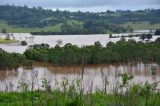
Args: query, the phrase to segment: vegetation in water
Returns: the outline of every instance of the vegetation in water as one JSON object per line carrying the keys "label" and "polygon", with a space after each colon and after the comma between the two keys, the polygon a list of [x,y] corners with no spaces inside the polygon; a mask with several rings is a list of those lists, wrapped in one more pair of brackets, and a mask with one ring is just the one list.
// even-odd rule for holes
{"label": "vegetation in water", "polygon": [[[117,79],[116,86],[111,89],[112,90],[106,88],[110,83],[102,71],[102,77],[103,81],[102,88],[93,89],[93,82],[87,82],[88,86],[87,90],[84,88],[83,83],[84,66],[88,64],[107,64],[121,62],[141,62],[139,61],[147,62],[154,61],[160,64],[160,38],[156,39],[155,42],[151,42],[152,34],[143,34],[139,35],[130,35],[130,38],[137,36],[143,41],[137,41],[130,39],[127,42],[123,35],[121,40],[115,43],[109,41],[104,48],[98,41],[93,44],[95,45],[79,47],[77,45],[73,45],[69,43],[63,46],[63,41],[57,39],[57,44],[53,49],[47,44],[40,44],[32,45],[26,50],[24,54],[12,53],[8,53],[1,49],[0,50],[0,69],[11,69],[16,68],[22,65],[31,65],[32,61],[45,62],[60,65],[82,65],[82,71],[80,77],[71,82],[67,78],[63,78],[62,82],[58,82],[55,78],[55,85],[53,88],[50,80],[43,78],[41,84],[41,88],[36,89],[36,73],[32,73],[29,81],[25,81],[25,78],[20,79],[16,91],[14,84],[11,82],[0,80],[0,88],[4,89],[4,91],[0,91],[0,106],[160,106],[160,95],[159,82],[156,77],[158,67],[152,67],[150,71],[153,76],[154,80],[152,83],[147,81],[141,84],[136,85],[130,82],[134,79],[134,76],[126,73],[115,76]],[[135,29],[147,28],[148,29],[157,29],[154,35],[160,35],[160,9],[151,9],[132,11],[127,10],[125,11],[119,10],[94,13],[86,12],[80,12],[58,11],[46,10],[40,7],[36,8],[29,8],[25,5],[24,7],[7,5],[0,5],[0,29],[3,34],[6,34],[6,38],[0,38],[0,43],[11,43],[15,41],[9,37],[7,32],[29,32],[34,35],[43,35],[66,34],[99,34],[110,33],[109,38],[115,38],[111,33],[118,33],[131,32]],[[27,42],[22,40],[21,45],[26,46]]]}
{"label": "vegetation in water", "polygon": [[25,41],[21,41],[21,45],[24,46],[28,45],[27,44],[27,42]]}
{"label": "vegetation in water", "polygon": [[[122,82],[117,83],[117,87],[113,88],[111,92],[108,92],[108,89],[106,89],[108,85],[104,83],[103,82],[104,87],[101,89],[93,89],[93,85],[89,87],[88,85],[88,91],[84,91],[83,85],[82,82],[83,79],[76,79],[74,82],[70,83],[68,79],[64,78],[62,82],[56,83],[55,87],[51,89],[51,82],[43,77],[41,87],[42,85],[43,90],[34,90],[35,79],[32,75],[31,81],[33,82],[29,83],[34,85],[28,85],[28,83],[22,80],[21,81],[19,86],[17,90],[20,92],[16,92],[12,91],[12,86],[7,86],[6,84],[6,88],[7,88],[5,92],[0,92],[0,106],[9,106],[7,105],[16,106],[159,106],[160,102],[160,95],[158,87],[159,83],[159,82],[155,81],[152,83],[146,82],[142,84],[135,85],[130,82],[133,80],[133,76],[126,73],[123,74],[119,75],[118,79],[122,80],[120,81]],[[31,88],[28,87],[31,86]]]}
{"label": "vegetation in water", "polygon": [[19,67],[21,65],[31,65],[31,62],[30,61],[26,59],[25,55],[20,54],[16,53],[8,53],[1,49],[0,50],[0,69],[10,69]]}
{"label": "vegetation in water", "polygon": [[15,43],[16,41],[15,40],[5,39],[0,38],[0,44],[5,43]]}
{"label": "vegetation in water", "polygon": [[104,64],[122,62],[148,62],[153,61],[159,63],[160,61],[160,46],[159,37],[155,42],[151,42],[145,43],[141,41],[137,42],[135,40],[129,39],[127,42],[124,37],[121,40],[115,43],[111,42],[106,43],[106,47],[103,47],[100,42],[96,41],[94,45],[88,46],[79,47],[75,45],[73,45],[69,43],[64,46],[63,47],[57,44],[54,48],[50,48],[49,45],[45,44],[28,46],[30,47],[24,53],[27,59],[42,62],[46,62],[55,64],[60,65],[64,65],[83,64]]}
{"label": "vegetation in water", "polygon": [[[127,42],[122,36],[121,40],[115,43],[111,42],[108,42],[105,47],[102,46],[100,42],[96,41],[94,45],[88,46],[79,47],[75,45],[73,45],[69,43],[63,46],[62,47],[63,41],[59,40],[57,40],[57,45],[53,48],[49,48],[51,47],[47,44],[42,44],[30,45],[26,51],[25,50],[24,54],[10,53],[5,52],[1,49],[0,54],[1,52],[0,59],[1,59],[0,64],[0,68],[13,68],[18,66],[29,61],[45,62],[50,63],[57,65],[66,65],[95,64],[108,64],[120,62],[148,62],[153,61],[159,63],[160,63],[160,38],[156,39],[155,42],[149,42],[145,43],[141,41],[137,42],[135,40],[131,39],[130,38]],[[145,39],[149,39],[153,37],[149,34],[145,35],[143,33],[140,37],[140,39],[144,40]]]}

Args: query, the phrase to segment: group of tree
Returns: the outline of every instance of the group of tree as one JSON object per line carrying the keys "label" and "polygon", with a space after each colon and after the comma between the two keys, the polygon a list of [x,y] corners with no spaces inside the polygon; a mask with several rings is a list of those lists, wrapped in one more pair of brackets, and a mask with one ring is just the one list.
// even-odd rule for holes
{"label": "group of tree", "polygon": [[62,11],[58,10],[54,11],[47,9],[49,10],[46,10],[40,7],[35,8],[37,7],[30,8],[26,6],[22,7],[21,6],[5,5],[1,5],[0,8],[0,12],[1,14],[0,19],[5,20],[11,25],[15,25],[23,27],[41,27],[45,26],[49,24],[55,24],[61,22],[65,22],[65,20],[76,20],[83,21],[83,22],[92,26],[92,22],[99,23],[103,25],[105,23],[112,23],[119,24],[129,22],[147,22],[145,21],[152,23],[160,23],[160,18],[159,20],[160,14],[160,9],[151,9],[132,11],[111,11],[92,13],[94,12],[83,12],[77,11],[79,12]]}
{"label": "group of tree", "polygon": [[115,43],[111,42],[108,42],[105,47],[101,45],[101,43],[97,41],[94,45],[79,47],[75,45],[73,45],[69,43],[62,47],[60,45],[61,43],[57,44],[54,48],[49,48],[51,47],[47,44],[38,44],[29,46],[27,50],[26,50],[24,54],[10,53],[8,53],[0,49],[0,69],[7,68],[15,68],[21,65],[28,65],[33,61],[42,62],[46,62],[51,63],[57,65],[67,65],[94,64],[108,64],[122,62],[149,62],[151,61],[155,62],[160,63],[160,38],[156,39],[156,41],[155,42],[151,42],[145,43],[141,41],[137,42],[133,39],[129,39],[127,42],[125,38],[122,38],[121,40]]}
{"label": "group of tree", "polygon": [[61,30],[60,32],[46,31],[35,32],[31,32],[32,35],[66,35],[73,34],[71,35],[82,34],[104,34],[108,33],[109,30],[109,32],[120,33],[128,32],[130,31],[126,29],[126,28],[111,24],[109,25],[104,26],[104,29],[103,27],[99,28],[101,27],[96,27],[94,26],[91,28],[86,27],[82,25],[81,26],[79,25],[72,25],[64,24],[61,26]]}
{"label": "group of tree", "polygon": [[154,35],[150,34],[140,34],[139,37],[140,35],[140,39],[145,40],[145,39],[149,40],[153,38],[151,37]]}
{"label": "group of tree", "polygon": [[118,35],[113,36],[110,32],[109,37],[110,38],[119,38],[124,37],[122,38],[129,37],[129,38],[136,37],[140,37],[138,38],[144,41],[145,39],[148,40],[152,39],[153,35],[151,34],[134,34],[124,35],[118,36],[120,35],[116,36]]}
{"label": "group of tree", "polygon": [[[150,9],[134,11],[110,11],[93,13],[93,12],[80,12],[61,11],[57,9],[56,11],[48,10],[44,9],[40,7],[35,8],[37,7],[30,8],[26,6],[22,7],[21,6],[1,5],[0,8],[0,19],[1,21],[5,21],[10,25],[16,27],[36,28],[37,27],[42,28],[47,26],[51,26],[59,24],[61,24],[61,30],[60,32],[58,31],[52,32],[52,30],[49,32],[45,32],[45,34],[56,33],[54,34],[59,33],[65,34],[69,33],[71,34],[78,33],[76,34],[83,33],[101,33],[114,32],[118,33],[123,32],[130,32],[134,30],[129,26],[125,28],[121,25],[130,22],[148,22],[152,24],[156,23],[160,23],[160,9]],[[68,24],[67,20],[71,21],[75,20],[81,23],[79,24]]]}
{"label": "group of tree", "polygon": [[125,38],[122,38],[121,40],[116,43],[111,42],[107,43],[106,47],[103,47],[100,42],[95,42],[95,44],[90,46],[79,47],[75,45],[73,45],[69,43],[64,46],[65,47],[59,47],[61,46],[57,45],[53,48],[50,48],[49,45],[45,44],[39,45],[34,45],[29,47],[24,54],[26,55],[27,59],[42,62],[47,62],[59,65],[63,65],[82,64],[104,64],[122,62],[142,62],[140,61],[147,62],[153,61],[158,62],[160,62],[160,43],[158,39],[154,42],[150,42],[146,43],[140,42],[142,41],[136,42],[137,41],[131,39],[127,41],[126,42]]}
{"label": "group of tree", "polygon": [[1,31],[1,33],[5,34],[6,32],[7,34],[7,31],[4,27]]}
{"label": "group of tree", "polygon": [[27,60],[25,55],[20,54],[16,53],[8,53],[1,49],[0,50],[0,69],[9,69],[16,68],[21,65],[30,65],[31,63],[31,61]]}

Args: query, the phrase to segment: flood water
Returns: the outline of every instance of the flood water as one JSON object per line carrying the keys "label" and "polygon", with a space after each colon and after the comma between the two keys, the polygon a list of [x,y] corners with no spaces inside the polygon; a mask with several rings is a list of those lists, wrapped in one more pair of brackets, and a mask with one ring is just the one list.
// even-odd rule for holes
{"label": "flood water", "polygon": [[[1,70],[0,73],[0,91],[19,91],[20,89],[20,85],[25,82],[28,85],[34,84],[34,89],[43,89],[42,86],[42,79],[46,79],[49,81],[52,88],[53,89],[57,88],[58,86],[61,87],[61,83],[64,79],[68,79],[70,84],[73,83],[75,84],[78,79],[82,79],[82,72],[83,74],[83,79],[82,81],[84,90],[86,91],[89,90],[92,85],[93,85],[93,90],[97,89],[103,89],[104,87],[104,81],[108,81],[110,83],[107,87],[108,91],[110,91],[119,83],[120,79],[118,76],[119,74],[128,73],[132,75],[134,75],[134,79],[131,83],[141,84],[147,81],[151,82],[160,80],[160,69],[158,68],[156,76],[152,76],[151,73],[151,67],[154,66],[159,66],[155,63],[145,63],[147,64],[141,63],[116,64],[104,65],[89,65],[84,67],[84,71],[83,72],[83,67],[79,66],[67,66],[61,67],[50,65],[36,63],[33,67],[20,67],[16,70],[5,71]],[[106,78],[106,80],[103,79]],[[31,88],[31,86],[28,87]]]}
{"label": "flood water", "polygon": [[[32,85],[33,83],[35,90],[40,89],[42,89],[42,79],[46,79],[50,82],[49,83],[53,89],[57,87],[61,86],[61,82],[65,79],[69,79],[69,83],[76,83],[77,80],[81,79],[82,81],[83,87],[86,92],[92,85],[94,91],[97,87],[99,89],[103,89],[104,87],[104,81],[108,80],[109,84],[108,87],[108,91],[111,91],[117,84],[120,80],[118,76],[119,74],[128,73],[134,75],[134,79],[132,83],[143,83],[147,81],[151,82],[156,80],[160,80],[159,75],[160,77],[160,71],[159,67],[156,76],[152,76],[151,73],[151,67],[154,66],[159,66],[155,63],[150,63],[146,64],[142,63],[123,64],[101,65],[89,65],[84,67],[78,66],[74,66],[60,67],[51,65],[39,64],[35,63],[33,67],[19,67],[18,69],[14,70],[0,70],[0,91],[19,91],[21,87],[22,83],[26,83],[28,85]],[[37,44],[46,43],[53,47],[57,44],[57,40],[62,40],[63,43],[62,46],[68,43],[79,46],[80,47],[86,45],[92,45],[97,41],[99,41],[105,47],[108,42],[113,41],[111,42],[116,42],[120,40],[120,38],[109,38],[109,34],[100,35],[102,34],[96,35],[68,35],[38,36],[34,36],[33,42],[32,40],[31,42],[29,38],[33,35],[31,35],[27,33],[14,33],[13,36],[14,36],[16,40],[20,41],[24,40],[27,41],[28,45],[26,46],[22,46],[18,43],[6,44],[0,44],[0,48],[4,49],[5,51],[10,52],[22,53],[26,50],[29,45]],[[133,39],[137,41],[140,41],[139,37],[134,37],[132,38],[126,37],[126,40],[131,39]],[[113,36],[116,36],[127,35],[129,34],[113,34]],[[150,40],[153,41],[159,37],[157,36],[152,36],[154,37]],[[31,86],[29,86],[30,90]]]}
{"label": "flood water", "polygon": [[[23,41],[23,40],[27,41],[28,45],[26,46],[22,46],[18,43],[4,44],[0,44],[0,48],[1,48],[8,52],[12,52],[21,53],[25,52],[25,51],[29,45],[39,44],[46,43],[53,47],[56,45],[58,40],[61,40],[63,42],[62,46],[63,46],[68,43],[70,43],[74,45],[76,45],[80,47],[86,45],[92,45],[97,41],[98,41],[104,46],[106,46],[107,43],[111,41],[112,42],[116,42],[120,40],[122,38],[109,38],[109,34],[103,34],[87,35],[57,35],[41,36],[34,36],[33,40],[32,42],[29,38],[33,35],[31,35],[28,33],[14,33],[13,36],[17,41]],[[126,40],[131,39],[133,39],[137,41],[140,41],[139,37],[134,37],[132,38],[126,37]],[[113,36],[120,36],[124,35],[126,36],[132,33],[125,34],[113,34]],[[150,40],[153,41],[159,37],[157,36],[153,36],[153,39]],[[4,37],[6,36],[1,35],[0,37]],[[12,40],[12,37],[11,38]]]}

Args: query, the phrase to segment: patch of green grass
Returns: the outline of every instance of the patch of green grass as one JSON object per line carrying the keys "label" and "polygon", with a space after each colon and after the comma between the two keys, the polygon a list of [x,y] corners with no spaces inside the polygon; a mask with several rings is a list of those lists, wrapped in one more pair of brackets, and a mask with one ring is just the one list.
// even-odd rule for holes
{"label": "patch of green grass", "polygon": [[[36,106],[136,106],[147,106],[146,103],[145,96],[138,96],[137,98],[136,94],[123,95],[119,94],[110,94],[100,93],[89,94],[91,95],[83,94],[81,95],[77,93],[71,94],[69,92],[65,92],[67,93],[57,91],[51,92],[45,92],[38,91],[40,92],[35,92],[9,93],[0,93],[0,106],[33,106],[31,105]],[[153,96],[149,98],[148,102],[148,106],[159,106],[159,95],[155,94]]]}
{"label": "patch of green grass", "polygon": [[83,25],[84,23],[80,21],[76,20],[67,20],[68,25],[69,24],[72,24]]}
{"label": "patch of green grass", "polygon": [[16,41],[15,40],[11,40],[1,39],[0,37],[0,44],[7,43],[15,43]]}
{"label": "patch of green grass", "polygon": [[135,30],[146,30],[149,29],[147,30],[154,29],[159,29],[160,28],[160,24],[151,24],[148,22],[129,22],[123,25],[125,27],[129,26]]}
{"label": "patch of green grass", "polygon": [[74,27],[73,28],[76,26],[79,26],[79,29],[84,29],[83,24],[84,26],[84,23],[80,21],[74,20],[67,20],[67,24]]}
{"label": "patch of green grass", "polygon": [[8,33],[25,33],[36,32],[45,31],[60,32],[61,30],[61,25],[63,24],[60,23],[53,26],[47,26],[43,28],[22,28],[14,26],[9,26],[6,22],[2,21],[0,21],[0,32],[2,29],[6,29]]}

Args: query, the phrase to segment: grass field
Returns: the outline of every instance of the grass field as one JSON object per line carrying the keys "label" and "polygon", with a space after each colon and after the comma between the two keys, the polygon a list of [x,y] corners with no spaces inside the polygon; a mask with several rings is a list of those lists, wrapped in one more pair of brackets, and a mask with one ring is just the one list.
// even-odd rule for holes
{"label": "grass field", "polygon": [[149,93],[144,91],[143,93],[138,93],[139,88],[137,89],[135,89],[124,94],[118,94],[116,93],[112,94],[108,94],[102,91],[98,91],[95,93],[91,93],[85,94],[74,92],[74,88],[71,88],[70,91],[63,92],[58,90],[52,91],[38,91],[32,92],[26,91],[18,93],[19,92],[4,93],[0,92],[0,106],[159,106],[160,102],[160,97],[159,93]]}
{"label": "grass field", "polygon": [[[60,32],[61,30],[62,23],[57,24],[53,26],[47,26],[43,28],[22,28],[13,26],[9,26],[6,22],[2,21],[0,21],[0,32],[2,29],[6,29],[8,33],[25,33],[36,32],[45,31]],[[156,29],[160,29],[160,24],[150,24],[147,22],[136,22],[132,23],[134,22],[129,22],[127,23],[122,25],[122,26],[127,27],[128,25],[135,30],[145,30]],[[79,25],[83,27],[83,23],[79,21],[73,20],[69,20],[66,22],[72,25],[73,24]],[[107,28],[106,30],[106,34],[108,32]]]}
{"label": "grass field", "polygon": [[42,28],[21,28],[13,26],[9,26],[6,22],[2,21],[0,21],[0,32],[2,29],[6,29],[8,33],[27,33],[34,32],[45,31],[49,31],[60,32],[61,30],[61,25],[63,24],[60,23],[54,26],[49,26]]}
{"label": "grass field", "polygon": [[151,24],[147,22],[138,22],[132,23],[134,22],[130,22],[125,24],[122,26],[127,27],[128,25],[135,30],[146,30],[149,29],[147,30],[154,29],[160,29],[160,24]]}
{"label": "grass field", "polygon": [[[60,32],[61,30],[62,23],[59,23],[53,26],[47,26],[43,28],[22,28],[13,26],[9,26],[6,22],[2,21],[0,21],[0,32],[2,29],[6,29],[8,33],[25,33],[36,32],[47,31],[56,32]],[[79,21],[73,20],[67,20],[67,23],[71,25],[74,24],[78,25],[83,26],[83,23]]]}

